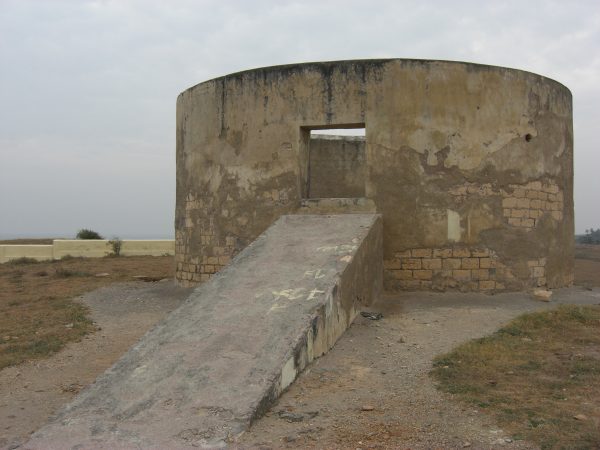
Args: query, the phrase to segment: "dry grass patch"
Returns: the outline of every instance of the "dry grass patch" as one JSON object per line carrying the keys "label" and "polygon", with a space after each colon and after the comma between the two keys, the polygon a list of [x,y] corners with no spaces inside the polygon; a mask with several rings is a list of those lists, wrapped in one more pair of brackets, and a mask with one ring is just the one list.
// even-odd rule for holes
{"label": "dry grass patch", "polygon": [[478,406],[494,416],[504,429],[513,433],[514,439],[528,439],[544,448],[592,449],[600,447],[600,306],[562,306],[555,310],[523,315],[490,336],[463,344],[450,353],[436,358],[431,374],[439,383],[439,389],[455,395],[458,399]]}
{"label": "dry grass patch", "polygon": [[575,250],[575,284],[585,287],[589,289],[595,287],[600,287],[600,245],[576,245]]}
{"label": "dry grass patch", "polygon": [[596,262],[600,262],[600,245],[580,244],[575,244],[575,257],[576,259],[596,261]]}
{"label": "dry grass patch", "polygon": [[[61,349],[66,343],[79,340],[85,334],[95,330],[95,326],[89,318],[86,307],[73,299],[84,293],[115,282],[134,281],[133,276],[145,275],[149,280],[156,280],[173,276],[173,257],[144,257],[94,258],[70,258],[60,261],[38,262],[22,259],[10,263],[0,264],[0,369],[34,358],[44,357]],[[98,277],[94,275],[107,272],[108,276]]]}

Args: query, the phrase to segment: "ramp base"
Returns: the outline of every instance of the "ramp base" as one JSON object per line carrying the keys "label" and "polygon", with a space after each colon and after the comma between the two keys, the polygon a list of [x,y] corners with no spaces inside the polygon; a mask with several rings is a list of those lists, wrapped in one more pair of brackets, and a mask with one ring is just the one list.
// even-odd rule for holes
{"label": "ramp base", "polygon": [[195,290],[186,302],[148,333],[111,368],[61,412],[55,420],[35,433],[24,447],[30,449],[67,448],[160,448],[223,447],[249,427],[312,360],[328,351],[353,320],[362,307],[370,304],[380,293],[382,281],[382,244],[381,217],[371,214],[305,215],[283,216],[218,274]]}

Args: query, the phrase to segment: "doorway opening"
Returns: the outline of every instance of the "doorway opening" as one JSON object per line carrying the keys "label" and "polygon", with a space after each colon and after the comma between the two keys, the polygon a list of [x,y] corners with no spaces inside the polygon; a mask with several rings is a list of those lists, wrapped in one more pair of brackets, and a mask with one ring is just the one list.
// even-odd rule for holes
{"label": "doorway opening", "polygon": [[365,197],[366,163],[366,134],[365,123],[360,124],[346,124],[311,127],[303,127],[302,132],[306,158],[306,183],[304,197],[309,199],[322,198],[360,198]]}

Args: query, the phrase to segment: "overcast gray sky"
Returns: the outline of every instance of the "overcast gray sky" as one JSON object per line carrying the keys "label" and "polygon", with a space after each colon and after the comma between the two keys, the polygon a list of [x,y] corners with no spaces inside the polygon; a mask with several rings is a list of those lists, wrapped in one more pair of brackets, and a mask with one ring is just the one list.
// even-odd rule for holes
{"label": "overcast gray sky", "polygon": [[574,95],[576,231],[600,227],[600,156],[597,142],[600,125],[600,1],[382,1],[263,1],[43,0],[32,1],[0,0],[0,237],[39,236],[73,236],[80,227],[92,228],[105,235],[135,238],[173,236],[175,184],[175,104],[178,93],[192,85],[228,73],[262,66],[311,61],[389,57],[458,60],[524,69],[556,79],[570,88]]}

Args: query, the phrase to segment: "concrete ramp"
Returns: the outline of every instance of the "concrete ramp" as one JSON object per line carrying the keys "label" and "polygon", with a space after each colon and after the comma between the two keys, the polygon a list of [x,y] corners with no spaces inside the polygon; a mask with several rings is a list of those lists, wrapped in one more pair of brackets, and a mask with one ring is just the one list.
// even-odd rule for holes
{"label": "concrete ramp", "polygon": [[66,448],[223,448],[261,415],[307,364],[330,349],[362,308],[371,303],[380,292],[382,280],[382,244],[381,217],[371,214],[309,215],[283,216],[254,242],[233,259],[232,263],[209,281],[196,289],[186,302],[148,333],[113,366],[50,423],[35,433],[24,448],[33,449]]}

